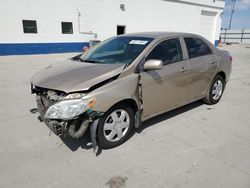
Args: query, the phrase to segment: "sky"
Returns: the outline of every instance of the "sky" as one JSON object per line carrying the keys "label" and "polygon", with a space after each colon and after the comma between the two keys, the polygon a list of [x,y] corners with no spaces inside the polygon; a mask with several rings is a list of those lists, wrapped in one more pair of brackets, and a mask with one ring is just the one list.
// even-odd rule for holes
{"label": "sky", "polygon": [[[250,29],[250,0],[236,0],[235,12],[234,13],[231,26],[231,29],[241,29],[245,28],[246,29]],[[228,28],[229,24],[230,16],[232,8],[233,2],[232,0],[226,0],[226,4],[223,17],[222,20],[222,28]]]}

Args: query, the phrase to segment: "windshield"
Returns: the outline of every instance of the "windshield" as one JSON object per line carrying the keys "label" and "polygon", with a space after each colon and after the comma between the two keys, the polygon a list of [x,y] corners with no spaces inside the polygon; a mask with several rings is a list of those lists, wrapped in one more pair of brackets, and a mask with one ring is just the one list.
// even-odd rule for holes
{"label": "windshield", "polygon": [[121,37],[117,37],[109,39],[103,42],[98,44],[80,57],[81,61],[83,61],[93,63],[114,64],[130,64],[146,47],[153,39],[152,38],[140,37],[129,37],[119,36]]}

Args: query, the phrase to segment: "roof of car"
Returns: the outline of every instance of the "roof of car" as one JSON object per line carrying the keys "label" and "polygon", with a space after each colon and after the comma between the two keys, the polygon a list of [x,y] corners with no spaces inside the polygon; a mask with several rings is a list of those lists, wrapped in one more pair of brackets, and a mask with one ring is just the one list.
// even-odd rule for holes
{"label": "roof of car", "polygon": [[173,37],[178,36],[189,35],[196,36],[198,35],[188,33],[174,32],[139,32],[137,33],[132,33],[121,35],[124,36],[130,36],[145,37],[151,38],[166,37]]}

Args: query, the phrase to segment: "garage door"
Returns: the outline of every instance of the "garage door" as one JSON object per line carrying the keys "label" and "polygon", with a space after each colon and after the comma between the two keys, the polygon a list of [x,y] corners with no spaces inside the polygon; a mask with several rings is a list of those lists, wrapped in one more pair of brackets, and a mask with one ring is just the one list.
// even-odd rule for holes
{"label": "garage door", "polygon": [[207,11],[203,10],[201,11],[200,24],[200,34],[208,40],[213,43],[214,43],[215,37],[214,38],[215,32],[215,20],[216,20],[215,18],[217,13],[215,12]]}

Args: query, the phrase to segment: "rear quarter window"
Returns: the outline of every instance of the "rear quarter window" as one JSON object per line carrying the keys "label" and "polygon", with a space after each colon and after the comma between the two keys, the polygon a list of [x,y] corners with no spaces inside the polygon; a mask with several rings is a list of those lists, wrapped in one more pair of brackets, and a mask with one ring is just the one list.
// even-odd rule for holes
{"label": "rear quarter window", "polygon": [[186,45],[189,57],[189,58],[193,58],[202,56],[212,54],[212,52],[210,48],[203,40],[196,38],[184,38]]}

